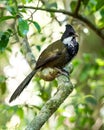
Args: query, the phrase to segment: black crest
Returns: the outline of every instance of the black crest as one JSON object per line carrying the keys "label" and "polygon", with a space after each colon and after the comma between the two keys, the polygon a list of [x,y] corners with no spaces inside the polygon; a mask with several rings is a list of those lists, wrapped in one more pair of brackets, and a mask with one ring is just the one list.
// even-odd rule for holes
{"label": "black crest", "polygon": [[61,38],[61,42],[62,41],[66,38],[75,34],[75,31],[73,27],[69,24],[67,24],[66,27],[66,29]]}

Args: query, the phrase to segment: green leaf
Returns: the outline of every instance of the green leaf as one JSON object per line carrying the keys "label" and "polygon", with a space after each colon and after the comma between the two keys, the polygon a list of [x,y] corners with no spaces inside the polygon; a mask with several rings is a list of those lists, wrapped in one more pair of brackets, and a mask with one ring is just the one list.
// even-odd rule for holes
{"label": "green leaf", "polygon": [[96,18],[96,23],[99,28],[104,28],[104,8],[103,8],[99,11],[100,15],[100,19],[97,20]]}
{"label": "green leaf", "polygon": [[26,4],[26,0],[22,0],[20,1],[24,4]]}
{"label": "green leaf", "polygon": [[8,44],[10,36],[12,32],[9,28],[6,32],[1,32],[0,35],[0,51],[3,52],[6,48]]}
{"label": "green leaf", "polygon": [[33,23],[36,28],[40,34],[41,30],[40,25],[36,22],[34,21]]}
{"label": "green leaf", "polygon": [[91,95],[88,95],[84,97],[85,102],[89,103],[93,105],[97,105],[97,101],[95,97]]}
{"label": "green leaf", "polygon": [[76,121],[76,116],[73,116],[69,118],[70,122],[72,122],[72,123]]}
{"label": "green leaf", "polygon": [[22,0],[20,1],[24,4],[29,3],[33,0]]}
{"label": "green leaf", "polygon": [[83,3],[85,7],[86,7],[89,1],[90,0],[82,0]]}
{"label": "green leaf", "polygon": [[99,66],[104,66],[104,60],[99,58],[98,59],[97,57],[96,62]]}
{"label": "green leaf", "polygon": [[101,18],[101,19],[97,21],[97,25],[99,28],[103,28],[104,26],[104,17]]}
{"label": "green leaf", "polygon": [[84,61],[89,62],[91,58],[90,54],[86,53],[83,54]]}
{"label": "green leaf", "polygon": [[16,111],[17,115],[19,115],[20,118],[23,118],[24,116],[23,109],[22,108],[18,108],[17,113]]}
{"label": "green leaf", "polygon": [[72,1],[70,5],[72,12],[75,10],[76,4],[77,2],[76,1]]}
{"label": "green leaf", "polygon": [[74,59],[76,60],[72,60],[74,61],[72,62],[75,67],[76,67],[81,64],[81,61],[77,59]]}
{"label": "green leaf", "polygon": [[5,76],[1,75],[0,76],[0,83],[5,82],[7,78]]}
{"label": "green leaf", "polygon": [[48,8],[53,8],[57,9],[57,3],[55,2],[51,3],[49,3],[45,5],[47,9]]}
{"label": "green leaf", "polygon": [[103,7],[104,7],[104,0],[97,0],[96,9],[97,10],[98,10]]}
{"label": "green leaf", "polygon": [[44,42],[46,39],[47,38],[43,36],[41,39],[41,42]]}
{"label": "green leaf", "polygon": [[100,14],[103,19],[104,17],[104,9],[103,7],[100,11]]}
{"label": "green leaf", "polygon": [[40,45],[36,45],[36,48],[40,51],[41,50],[41,46]]}
{"label": "green leaf", "polygon": [[28,20],[29,22],[33,23],[39,33],[41,32],[41,27],[40,26],[36,21]]}
{"label": "green leaf", "polygon": [[63,123],[65,119],[65,117],[60,115],[58,118],[57,127],[56,129],[60,128],[60,127]]}
{"label": "green leaf", "polygon": [[0,17],[0,22],[2,22],[6,20],[13,19],[16,17],[14,16],[2,16],[4,17]]}
{"label": "green leaf", "polygon": [[25,20],[20,17],[19,19],[18,17],[18,31],[19,35],[23,37],[27,34],[29,30],[29,26],[27,20]]}
{"label": "green leaf", "polygon": [[7,79],[4,75],[0,75],[0,93],[1,95],[5,93],[6,91],[6,79]]}
{"label": "green leaf", "polygon": [[10,6],[8,6],[7,9],[12,15],[16,15],[17,14],[17,10],[16,7]]}
{"label": "green leaf", "polygon": [[90,13],[90,15],[96,11],[96,9],[97,1],[95,0],[90,0],[87,5],[86,8],[85,12],[88,16]]}
{"label": "green leaf", "polygon": [[5,94],[6,90],[6,82],[2,82],[4,83],[0,83],[0,96],[4,94]]}

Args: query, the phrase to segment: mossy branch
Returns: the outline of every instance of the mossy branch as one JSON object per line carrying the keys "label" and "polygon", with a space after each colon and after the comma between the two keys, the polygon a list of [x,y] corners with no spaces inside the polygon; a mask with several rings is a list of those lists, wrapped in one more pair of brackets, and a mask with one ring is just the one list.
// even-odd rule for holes
{"label": "mossy branch", "polygon": [[49,100],[48,100],[44,106],[42,108],[37,116],[35,117],[34,118],[31,122],[27,127],[26,130],[40,130],[40,129],[44,124],[50,117],[59,107],[69,95],[72,91],[73,90],[73,86],[69,79],[66,77],[62,75],[58,77],[58,89],[54,96]]}

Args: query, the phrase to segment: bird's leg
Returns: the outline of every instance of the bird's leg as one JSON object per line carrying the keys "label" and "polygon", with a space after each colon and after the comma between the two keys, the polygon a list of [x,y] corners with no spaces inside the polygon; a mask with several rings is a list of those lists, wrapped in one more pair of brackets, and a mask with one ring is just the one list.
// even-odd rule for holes
{"label": "bird's leg", "polygon": [[69,72],[66,70],[62,68],[59,68],[55,67],[55,68],[60,74],[65,75],[68,79],[69,77]]}

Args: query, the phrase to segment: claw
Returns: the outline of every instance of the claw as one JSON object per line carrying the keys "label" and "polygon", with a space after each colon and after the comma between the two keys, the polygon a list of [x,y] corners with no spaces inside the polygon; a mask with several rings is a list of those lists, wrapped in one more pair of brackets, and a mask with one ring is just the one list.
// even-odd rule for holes
{"label": "claw", "polygon": [[65,76],[69,79],[69,74],[70,76],[69,72],[62,68],[55,68],[59,73]]}

